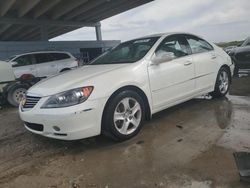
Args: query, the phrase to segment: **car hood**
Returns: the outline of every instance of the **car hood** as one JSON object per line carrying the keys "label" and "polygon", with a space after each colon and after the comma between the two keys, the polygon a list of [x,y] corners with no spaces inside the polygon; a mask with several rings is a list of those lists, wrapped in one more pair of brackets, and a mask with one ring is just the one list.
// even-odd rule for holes
{"label": "car hood", "polygon": [[108,72],[113,71],[122,67],[127,66],[127,64],[118,64],[112,65],[108,64],[110,65],[92,65],[84,66],[75,70],[70,71],[66,72],[60,74],[46,79],[41,81],[28,90],[28,95],[32,95],[39,96],[43,97],[53,95],[61,92],[80,87],[86,86],[88,85],[83,85],[88,83],[88,81],[95,77],[99,76]]}

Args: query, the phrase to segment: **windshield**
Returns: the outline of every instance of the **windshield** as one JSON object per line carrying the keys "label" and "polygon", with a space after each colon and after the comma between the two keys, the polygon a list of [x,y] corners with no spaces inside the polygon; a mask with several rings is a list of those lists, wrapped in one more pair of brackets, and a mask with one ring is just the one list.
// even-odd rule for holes
{"label": "windshield", "polygon": [[250,46],[250,37],[248,38],[243,42],[242,47],[246,46]]}
{"label": "windshield", "polygon": [[143,38],[130,41],[122,43],[110,51],[102,55],[98,58],[92,62],[91,61],[90,65],[109,64],[116,64],[129,63],[133,63],[143,58],[153,46],[155,43],[159,38],[160,37],[150,37],[148,38]]}

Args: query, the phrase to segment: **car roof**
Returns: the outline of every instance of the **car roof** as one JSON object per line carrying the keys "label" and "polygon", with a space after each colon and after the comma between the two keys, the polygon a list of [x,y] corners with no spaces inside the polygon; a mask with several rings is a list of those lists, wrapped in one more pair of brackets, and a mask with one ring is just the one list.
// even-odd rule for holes
{"label": "car roof", "polygon": [[27,55],[34,54],[51,53],[61,53],[71,55],[69,52],[63,51],[34,51],[36,52],[31,52],[20,54],[15,55],[16,57],[19,56]]}
{"label": "car roof", "polygon": [[142,37],[136,39],[139,39],[151,37],[165,37],[171,35],[178,34],[182,34],[195,36],[201,38],[203,37],[190,33],[186,32],[168,32],[164,33],[161,33],[149,35]]}

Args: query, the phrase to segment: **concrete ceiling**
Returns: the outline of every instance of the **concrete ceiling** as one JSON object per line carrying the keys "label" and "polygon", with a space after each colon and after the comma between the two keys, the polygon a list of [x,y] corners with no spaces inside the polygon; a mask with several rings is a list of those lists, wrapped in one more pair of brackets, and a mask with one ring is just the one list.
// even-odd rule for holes
{"label": "concrete ceiling", "polygon": [[47,38],[50,39],[60,35],[82,27],[94,27],[98,25],[100,21],[149,2],[154,0],[0,0],[0,41],[28,41],[41,40],[43,34],[46,33]]}

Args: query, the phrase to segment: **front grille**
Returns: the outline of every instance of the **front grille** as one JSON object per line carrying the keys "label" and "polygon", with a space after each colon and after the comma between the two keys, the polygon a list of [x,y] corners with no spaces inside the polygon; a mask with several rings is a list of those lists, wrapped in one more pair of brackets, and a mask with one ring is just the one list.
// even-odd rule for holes
{"label": "front grille", "polygon": [[25,125],[29,128],[33,130],[42,132],[44,128],[43,125],[39,124],[25,122]]}
{"label": "front grille", "polygon": [[23,108],[32,108],[38,103],[41,98],[42,97],[38,97],[26,96],[26,100],[24,106],[23,104]]}

